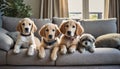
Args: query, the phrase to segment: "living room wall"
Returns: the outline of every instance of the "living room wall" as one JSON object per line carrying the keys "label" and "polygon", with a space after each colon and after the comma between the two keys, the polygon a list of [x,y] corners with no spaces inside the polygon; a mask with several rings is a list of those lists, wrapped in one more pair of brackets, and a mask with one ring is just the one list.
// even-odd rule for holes
{"label": "living room wall", "polygon": [[39,18],[39,11],[40,7],[39,9],[40,4],[40,0],[24,0],[24,1],[26,4],[31,6],[32,10],[32,15],[33,13],[32,17],[35,18]]}

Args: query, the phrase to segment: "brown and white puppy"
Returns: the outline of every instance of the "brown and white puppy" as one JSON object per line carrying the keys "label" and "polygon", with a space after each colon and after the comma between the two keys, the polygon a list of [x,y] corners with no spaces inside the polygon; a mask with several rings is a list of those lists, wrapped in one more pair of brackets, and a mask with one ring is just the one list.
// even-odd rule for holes
{"label": "brown and white puppy", "polygon": [[17,54],[18,53],[20,53],[20,50],[21,46],[25,45],[24,44],[29,46],[28,53],[29,57],[30,56],[34,55],[34,50],[36,49],[37,45],[40,45],[40,43],[39,39],[35,37],[33,33],[36,31],[37,31],[37,27],[36,26],[32,20],[28,18],[23,18],[25,19],[20,20],[18,26],[17,27],[17,31],[19,31],[20,32],[17,39],[16,44],[15,44],[13,52]]}
{"label": "brown and white puppy", "polygon": [[66,20],[68,21],[63,21],[60,26],[61,27],[59,27],[62,34],[61,38],[60,39],[60,51],[62,54],[66,54],[67,52],[67,48],[71,54],[72,53],[76,51],[77,44],[78,38],[77,40],[77,36],[82,34],[84,31],[83,27],[80,25],[80,23],[73,20]]}
{"label": "brown and white puppy", "polygon": [[54,24],[50,23],[47,23],[49,24],[45,24],[44,27],[43,25],[39,32],[40,36],[42,37],[40,46],[39,51],[39,56],[40,58],[44,58],[45,56],[45,48],[52,49],[50,48],[54,48],[51,54],[51,59],[54,60],[56,59],[56,55],[58,50],[59,39],[58,36],[60,33],[58,26]]}
{"label": "brown and white puppy", "polygon": [[80,53],[83,53],[85,50],[91,52],[89,53],[93,53],[95,50],[95,37],[93,35],[86,33],[82,34],[79,38],[78,45],[78,49]]}

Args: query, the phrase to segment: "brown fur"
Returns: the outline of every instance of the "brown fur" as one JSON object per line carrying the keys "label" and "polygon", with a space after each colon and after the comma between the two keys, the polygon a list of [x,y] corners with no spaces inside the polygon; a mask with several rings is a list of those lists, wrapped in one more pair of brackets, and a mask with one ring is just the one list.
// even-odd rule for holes
{"label": "brown fur", "polygon": [[[57,25],[50,23],[47,24],[43,26],[42,27],[39,31],[40,36],[42,37],[41,44],[39,50],[39,54],[40,58],[44,58],[45,56],[45,50],[43,49],[48,48],[54,48],[51,54],[51,58],[52,60],[56,60],[56,52],[58,51],[57,48],[57,47],[59,43],[58,35],[60,34],[60,31],[58,27],[57,26]],[[50,41],[56,40],[57,41],[53,44],[49,46],[44,42],[44,40],[49,42]],[[47,36],[52,35],[53,37],[51,39]],[[49,31],[46,31],[47,30]],[[53,32],[53,30],[54,30],[54,31]]]}
{"label": "brown fur", "polygon": [[[82,34],[84,32],[83,27],[80,25],[81,24],[73,20],[66,20],[68,21],[63,21],[60,26],[61,27],[59,27],[62,34],[61,38],[60,39],[60,50],[62,54],[66,54],[67,53],[67,49],[69,49],[69,52],[73,53],[74,51],[75,53],[77,43],[78,41],[77,36]],[[67,36],[69,35],[65,32],[70,31],[71,31],[71,36]],[[73,27],[74,25],[74,29]]]}

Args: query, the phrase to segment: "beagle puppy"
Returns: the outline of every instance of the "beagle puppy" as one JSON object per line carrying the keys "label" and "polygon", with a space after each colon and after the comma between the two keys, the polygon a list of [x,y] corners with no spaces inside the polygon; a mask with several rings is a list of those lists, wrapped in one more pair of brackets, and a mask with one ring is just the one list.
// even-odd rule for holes
{"label": "beagle puppy", "polygon": [[58,50],[59,39],[58,36],[60,33],[60,31],[57,25],[50,23],[46,23],[48,24],[43,25],[41,29],[39,31],[40,36],[42,37],[40,46],[39,51],[39,56],[40,58],[44,58],[45,56],[45,48],[50,49],[54,48],[53,49],[51,55],[51,59],[54,60],[56,59],[56,55]]}
{"label": "beagle puppy", "polygon": [[83,27],[80,25],[80,23],[73,20],[65,20],[67,21],[63,21],[60,26],[61,27],[59,27],[62,34],[62,36],[60,38],[60,43],[59,47],[60,45],[60,50],[61,54],[66,54],[67,52],[67,48],[69,52],[72,53],[76,51],[78,39],[77,40],[77,36],[82,34],[84,31]]}
{"label": "beagle puppy", "polygon": [[40,45],[40,42],[38,38],[34,36],[33,32],[34,33],[36,30],[37,32],[37,27],[36,26],[32,20],[28,18],[23,18],[25,19],[20,20],[18,26],[17,27],[17,31],[19,31],[19,34],[17,38],[16,44],[15,44],[13,52],[17,54],[18,53],[20,53],[20,48],[24,45],[25,45],[29,46],[28,53],[26,53],[30,56],[34,55],[34,50],[36,49],[37,45]]}

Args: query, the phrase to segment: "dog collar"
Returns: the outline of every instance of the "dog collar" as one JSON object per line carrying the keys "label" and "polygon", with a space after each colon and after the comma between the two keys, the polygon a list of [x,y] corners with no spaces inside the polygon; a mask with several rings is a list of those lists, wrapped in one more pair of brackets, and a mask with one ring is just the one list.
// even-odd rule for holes
{"label": "dog collar", "polygon": [[57,40],[50,41],[48,42],[43,39],[43,40],[46,45],[50,46],[56,42]]}
{"label": "dog collar", "polygon": [[65,36],[66,39],[73,41],[76,37],[77,36],[71,37]]}
{"label": "dog collar", "polygon": [[20,34],[23,36],[30,36],[31,34],[31,33],[26,35],[22,33]]}

